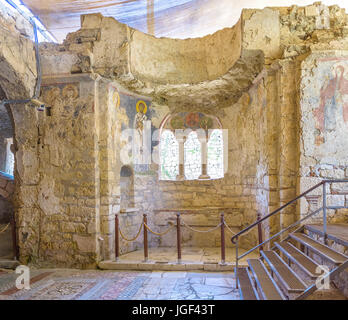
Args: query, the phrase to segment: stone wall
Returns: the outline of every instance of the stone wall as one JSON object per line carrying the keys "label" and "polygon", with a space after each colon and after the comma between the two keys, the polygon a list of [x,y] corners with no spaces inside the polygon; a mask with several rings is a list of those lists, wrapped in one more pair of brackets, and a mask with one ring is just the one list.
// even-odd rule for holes
{"label": "stone wall", "polygon": [[[245,10],[237,26],[200,39],[181,40],[157,39],[140,33],[112,19],[96,15],[82,16],[82,29],[69,35],[63,45],[40,44],[43,78],[40,98],[51,112],[40,112],[30,106],[14,105],[10,107],[14,122],[15,180],[14,185],[14,201],[21,262],[44,266],[93,268],[100,259],[114,259],[115,214],[120,212],[120,224],[128,238],[135,235],[141,223],[143,213],[147,213],[150,227],[161,232],[175,219],[175,215],[158,209],[190,208],[198,211],[181,215],[185,222],[203,230],[218,224],[220,210],[211,207],[222,207],[228,224],[237,231],[255,221],[258,215],[266,215],[323,178],[347,177],[346,136],[346,65],[348,45],[346,14],[337,7],[327,7],[317,4],[309,7],[271,8],[260,10]],[[220,118],[223,129],[228,129],[228,169],[223,179],[204,181],[158,181],[158,166],[153,164],[143,169],[132,166],[134,181],[134,203],[121,213],[121,171],[122,129],[135,128],[136,103],[142,99],[147,105],[146,117],[151,120],[152,130],[159,128],[167,114],[183,111],[203,112]],[[36,83],[36,67],[33,43],[14,28],[13,21],[1,26],[0,44],[0,84],[7,98],[27,98],[32,96]],[[293,206],[263,225],[264,237],[274,234],[308,211],[308,198],[297,207]],[[219,246],[218,230],[210,237],[185,230],[183,236],[184,246]],[[171,233],[162,238],[150,235],[150,246],[175,246],[175,234]],[[142,235],[133,243],[121,242],[121,252],[128,252],[142,247]],[[257,242],[256,230],[242,238],[241,246],[248,249]],[[347,190],[330,189],[337,194],[333,204],[347,203]],[[335,217],[345,219],[346,214],[338,213]],[[128,190],[123,194],[130,198],[133,192]]]}
{"label": "stone wall", "polygon": [[[302,63],[301,96],[301,112],[302,116],[301,125],[302,132],[300,169],[301,173],[301,191],[319,182],[323,179],[348,179],[348,160],[347,156],[348,138],[348,79],[347,75],[348,65],[348,50],[332,51],[327,51],[317,51],[306,58]],[[348,206],[348,190],[346,185],[337,183],[327,185],[328,205]],[[302,202],[301,213],[305,214],[322,205],[322,188],[314,192]],[[329,217],[331,222],[347,222],[347,210],[329,210]]]}
{"label": "stone wall", "polygon": [[[154,165],[142,174],[135,173],[135,205],[141,213],[149,214],[149,223],[158,233],[166,229],[176,220],[175,208],[196,210],[196,213],[182,213],[182,219],[202,231],[218,225],[220,212],[224,211],[226,220],[233,231],[237,232],[256,220],[258,214],[263,216],[282,205],[296,195],[298,156],[298,130],[297,126],[298,108],[296,101],[296,85],[298,63],[289,61],[277,64],[268,70],[265,69],[255,81],[248,93],[244,94],[237,103],[228,108],[217,110],[215,114],[221,119],[223,129],[228,129],[228,168],[223,179],[204,181],[159,181],[158,166]],[[193,234],[190,230],[184,229],[183,244],[187,246],[218,246],[220,241],[220,234],[218,229],[207,238],[205,234]],[[264,237],[274,233],[297,219],[296,207],[292,207],[264,226]],[[149,108],[156,115],[151,118],[153,126],[158,127],[167,114],[171,111],[169,106],[153,104]],[[150,238],[152,246],[175,246],[175,232],[161,238],[154,236]],[[256,230],[242,239],[241,246],[247,248],[256,244],[257,235]],[[282,110],[278,109],[281,100]],[[141,217],[137,217],[139,226]],[[226,245],[231,246],[230,240]],[[167,211],[160,212],[160,208]],[[166,212],[172,208],[173,212]],[[222,209],[213,209],[218,206]]]}

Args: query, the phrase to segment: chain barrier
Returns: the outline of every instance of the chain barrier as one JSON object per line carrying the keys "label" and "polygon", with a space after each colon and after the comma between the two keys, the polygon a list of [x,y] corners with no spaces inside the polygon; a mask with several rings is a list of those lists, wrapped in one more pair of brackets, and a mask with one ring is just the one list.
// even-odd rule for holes
{"label": "chain barrier", "polygon": [[10,225],[10,223],[8,223],[0,232],[0,234],[6,231]]}
{"label": "chain barrier", "polygon": [[[162,236],[168,233],[174,228],[177,226],[174,224],[168,228],[168,229],[163,232],[156,232],[151,229],[148,225],[143,222],[142,223],[137,234],[134,238],[129,239],[125,237],[120,228],[119,227],[119,232],[121,236],[125,241],[130,242],[134,241],[140,236],[141,232],[143,226],[149,231],[153,234],[158,236]],[[210,229],[206,230],[198,230],[186,224],[184,220],[181,220],[183,226],[194,232],[203,233],[208,233],[216,230],[221,227],[222,224],[224,224],[229,232],[234,235],[236,234],[227,224],[225,220],[224,223],[220,223],[216,226]],[[1,233],[3,232],[8,228],[9,224],[0,232]],[[250,230],[249,230],[245,235],[252,231]]]}
{"label": "chain barrier", "polygon": [[250,229],[246,232],[239,237],[242,237],[248,234],[253,231],[254,231],[256,230],[252,228]]}
{"label": "chain barrier", "polygon": [[225,220],[224,223],[224,224],[229,232],[234,235],[237,234],[233,231],[232,230],[227,224]]}
{"label": "chain barrier", "polygon": [[165,231],[161,233],[158,233],[150,229],[150,227],[146,224],[144,224],[147,229],[152,233],[158,236],[162,236],[166,234],[172,229],[175,227],[177,226],[174,224]]}
{"label": "chain barrier", "polygon": [[221,228],[222,223],[218,224],[217,226],[207,230],[198,230],[193,228],[188,225],[182,220],[181,220],[183,224],[183,226],[187,228],[192,231],[200,233],[208,233],[213,231],[219,228],[220,226]]}
{"label": "chain barrier", "polygon": [[144,224],[143,222],[140,226],[139,230],[137,234],[134,238],[129,239],[125,237],[121,231],[120,227],[119,229],[119,233],[124,240],[128,242],[132,242],[134,241],[140,236],[142,228]]}

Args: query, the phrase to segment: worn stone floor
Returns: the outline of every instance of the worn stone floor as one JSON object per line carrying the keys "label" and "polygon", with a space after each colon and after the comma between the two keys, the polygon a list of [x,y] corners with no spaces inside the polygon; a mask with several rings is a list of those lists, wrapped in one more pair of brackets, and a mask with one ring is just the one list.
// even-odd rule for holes
{"label": "worn stone floor", "polygon": [[18,290],[15,285],[15,279],[19,276],[13,271],[0,271],[0,300],[122,300],[202,300],[234,300],[239,299],[239,293],[235,285],[235,279],[233,273],[227,272],[215,273],[193,272],[134,272],[120,271],[80,270],[53,269],[49,270],[31,270],[31,288],[27,290]]}
{"label": "worn stone floor", "polygon": [[[17,290],[15,283],[16,279],[19,275],[12,270],[0,269],[0,300],[240,300],[239,292],[236,288],[235,275],[231,272],[166,272],[156,271],[150,272],[85,270],[61,269],[30,269],[30,289]],[[343,300],[347,299],[336,289],[332,288],[323,292],[317,292],[308,299],[329,300]]]}

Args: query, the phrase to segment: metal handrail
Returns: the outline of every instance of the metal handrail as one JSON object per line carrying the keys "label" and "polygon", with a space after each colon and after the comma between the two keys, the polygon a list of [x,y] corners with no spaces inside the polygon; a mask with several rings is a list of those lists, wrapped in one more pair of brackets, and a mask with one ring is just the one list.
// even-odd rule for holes
{"label": "metal handrail", "polygon": [[251,229],[265,220],[266,220],[279,212],[299,199],[317,188],[323,184],[323,181],[321,182],[309,189],[298,196],[272,212],[264,217],[258,220],[244,229],[242,230],[231,238],[232,243],[235,243],[235,239],[236,239],[243,234]]}
{"label": "metal handrail", "polygon": [[335,180],[329,179],[331,180],[325,179],[327,180],[323,180],[319,183],[302,193],[298,196],[293,199],[271,213],[258,220],[244,229],[242,230],[238,233],[231,237],[231,241],[235,244],[235,239],[236,239],[243,234],[262,222],[267,219],[276,214],[288,206],[292,204],[302,197],[316,189],[322,185],[328,183],[348,183],[348,180],[344,179]]}
{"label": "metal handrail", "polygon": [[[242,230],[231,238],[232,243],[236,244],[235,249],[235,260],[236,264],[235,275],[238,280],[238,265],[240,259],[246,256],[258,248],[278,237],[286,231],[290,229],[311,217],[319,212],[323,211],[323,218],[324,240],[325,244],[327,240],[327,220],[326,209],[337,209],[348,208],[347,206],[326,206],[326,183],[348,183],[348,179],[339,179],[335,180],[329,179],[325,179],[320,182],[285,204],[271,213],[260,219],[255,222]],[[311,192],[321,186],[323,184],[323,206],[287,227],[283,229],[279,232],[251,249],[240,256],[239,257],[238,250],[238,238],[245,233],[262,222],[278,213],[282,210],[307,194]],[[236,283],[238,289],[238,281]]]}
{"label": "metal handrail", "polygon": [[276,238],[286,231],[288,230],[311,217],[322,211],[323,208],[322,207],[312,212],[305,217],[299,220],[287,227],[283,229],[279,232],[268,239],[264,241],[248,251],[241,255],[239,258],[240,259],[244,257],[253,251],[260,247],[261,247],[275,238]]}

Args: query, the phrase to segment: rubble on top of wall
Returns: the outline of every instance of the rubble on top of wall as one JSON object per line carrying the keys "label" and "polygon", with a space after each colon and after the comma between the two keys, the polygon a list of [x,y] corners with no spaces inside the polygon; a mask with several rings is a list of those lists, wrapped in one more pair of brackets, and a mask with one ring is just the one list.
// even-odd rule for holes
{"label": "rubble on top of wall", "polygon": [[284,48],[282,57],[287,58],[302,54],[311,50],[319,49],[318,44],[322,50],[331,48],[338,43],[344,42],[347,49],[348,47],[347,35],[348,21],[348,16],[343,9],[336,5],[332,6],[326,6],[319,2],[313,4],[305,7],[294,6],[281,10],[280,20],[281,28],[281,44]]}
{"label": "rubble on top of wall", "polygon": [[34,44],[31,39],[32,25],[20,15],[11,9],[6,5],[0,4],[0,57],[2,72],[0,75],[0,84],[8,99],[17,99],[26,98],[33,94],[33,90],[35,86],[37,74]]}

